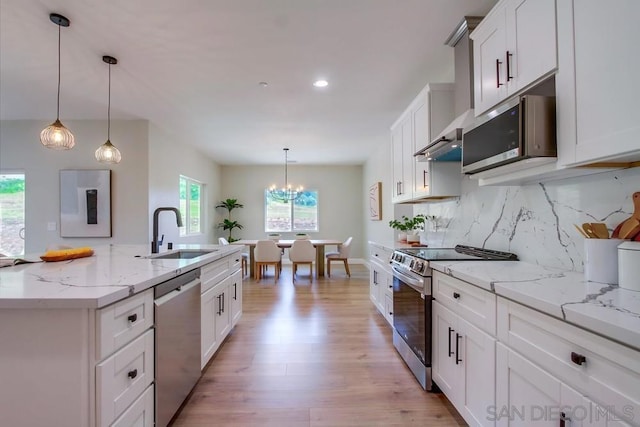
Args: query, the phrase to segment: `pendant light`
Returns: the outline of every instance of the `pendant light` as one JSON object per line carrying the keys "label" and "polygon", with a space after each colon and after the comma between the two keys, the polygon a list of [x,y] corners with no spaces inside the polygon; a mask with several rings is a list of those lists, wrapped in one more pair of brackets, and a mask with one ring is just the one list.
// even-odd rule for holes
{"label": "pendant light", "polygon": [[287,167],[288,161],[288,154],[289,148],[284,148],[285,156],[285,180],[284,187],[280,189],[277,189],[274,184],[269,190],[270,196],[273,200],[278,201],[283,203],[287,203],[290,201],[296,201],[301,195],[304,187],[300,186],[294,190],[288,182],[288,171]]}
{"label": "pendant light", "polygon": [[40,137],[41,143],[47,148],[59,150],[67,150],[73,148],[75,144],[74,137],[70,130],[65,127],[59,120],[60,100],[61,64],[60,52],[61,40],[61,27],[69,27],[70,21],[65,17],[55,13],[50,13],[50,19],[54,24],[58,25],[58,73],[57,96],[57,117],[55,121],[41,132]]}
{"label": "pendant light", "polygon": [[108,118],[107,141],[96,150],[95,154],[96,160],[102,163],[116,164],[121,161],[121,152],[110,142],[110,111],[111,77],[111,65],[117,64],[117,59],[110,56],[103,56],[103,61],[109,65],[109,84],[108,107]]}

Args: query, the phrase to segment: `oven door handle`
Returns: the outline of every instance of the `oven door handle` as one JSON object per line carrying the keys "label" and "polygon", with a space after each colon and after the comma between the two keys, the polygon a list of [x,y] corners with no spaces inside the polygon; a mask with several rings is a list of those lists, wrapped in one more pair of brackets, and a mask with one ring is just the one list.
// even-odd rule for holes
{"label": "oven door handle", "polygon": [[400,271],[394,266],[392,266],[393,273],[396,277],[404,282],[404,283],[420,293],[423,298],[425,289],[423,281],[414,278]]}

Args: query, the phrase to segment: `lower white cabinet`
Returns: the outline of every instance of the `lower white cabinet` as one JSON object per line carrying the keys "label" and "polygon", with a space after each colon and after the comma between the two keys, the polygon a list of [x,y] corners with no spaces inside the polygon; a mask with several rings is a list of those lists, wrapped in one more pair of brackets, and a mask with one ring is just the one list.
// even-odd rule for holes
{"label": "lower white cabinet", "polygon": [[370,299],[379,311],[392,326],[393,322],[393,277],[389,265],[389,261],[393,250],[374,244],[370,244]]}
{"label": "lower white cabinet", "polygon": [[[201,293],[201,369],[208,363],[232,328],[239,320],[242,314],[242,273],[233,256],[222,259],[202,268],[201,280],[202,282]],[[230,270],[235,272],[229,274]]]}
{"label": "lower white cabinet", "polygon": [[471,324],[435,300],[433,306],[433,340],[434,344],[432,370],[433,379],[454,405],[469,425],[476,426],[495,425],[487,416],[487,409],[495,404],[495,338]]}
{"label": "lower white cabinet", "polygon": [[[497,363],[499,372],[497,386],[500,406],[524,403],[553,408],[563,404],[567,412],[582,411],[585,405],[593,409],[594,413],[582,425],[608,426],[613,425],[627,425],[640,426],[640,352],[589,332],[504,298],[498,298],[497,322],[498,340],[506,347],[499,351]],[[587,400],[588,404],[581,398],[572,400],[581,402],[576,407],[565,405],[566,392],[562,395],[560,385],[573,390]],[[525,369],[531,377],[528,385],[524,386]],[[529,395],[534,392],[540,394],[537,400]],[[580,412],[572,418],[577,421]],[[519,425],[506,423],[500,425]]]}
{"label": "lower white cabinet", "polygon": [[[497,370],[496,405],[489,408],[488,417],[499,426],[526,426],[530,425],[555,427],[560,426],[583,427],[581,426],[621,427],[630,425],[614,412],[611,406],[597,404],[524,357],[499,342],[497,346],[496,362]],[[630,411],[626,416],[633,416]]]}
{"label": "lower white cabinet", "polygon": [[155,424],[155,415],[154,411],[155,407],[154,388],[151,384],[143,393],[111,426],[114,427],[153,427]]}

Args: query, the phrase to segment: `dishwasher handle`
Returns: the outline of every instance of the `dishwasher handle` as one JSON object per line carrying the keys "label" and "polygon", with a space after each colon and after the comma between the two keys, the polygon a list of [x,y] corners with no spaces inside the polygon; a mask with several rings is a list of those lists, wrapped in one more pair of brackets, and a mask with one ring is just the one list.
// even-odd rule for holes
{"label": "dishwasher handle", "polygon": [[154,287],[154,299],[158,299],[163,296],[195,280],[200,278],[201,272],[200,267],[175,277],[168,280],[159,284]]}
{"label": "dishwasher handle", "polygon": [[199,287],[201,283],[200,279],[196,277],[196,279],[166,294],[160,297],[155,299],[154,303],[157,307],[161,307],[162,305],[167,303],[175,297],[186,293],[196,286]]}

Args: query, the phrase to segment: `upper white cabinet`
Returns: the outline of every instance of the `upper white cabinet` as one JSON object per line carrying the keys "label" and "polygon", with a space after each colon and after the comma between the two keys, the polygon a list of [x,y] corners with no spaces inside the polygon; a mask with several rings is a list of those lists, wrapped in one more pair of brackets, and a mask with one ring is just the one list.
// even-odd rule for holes
{"label": "upper white cabinet", "polygon": [[556,78],[557,105],[558,111],[559,162],[564,165],[579,165],[602,161],[640,161],[640,143],[637,138],[640,127],[640,86],[638,79],[640,68],[640,58],[637,45],[640,38],[640,28],[635,21],[640,12],[640,2],[631,0],[616,0],[605,4],[596,0],[558,0],[558,47],[559,69]]}
{"label": "upper white cabinet", "polygon": [[[461,175],[459,163],[456,175],[447,174],[441,182],[437,181],[443,174],[438,175],[438,167],[429,162],[416,162],[414,154],[425,146],[453,120],[454,114],[453,85],[448,83],[428,84],[418,95],[391,128],[392,161],[393,169],[392,201],[395,203],[406,202],[421,198],[434,197],[455,196],[460,194],[459,184]],[[454,188],[439,186],[435,184],[452,183],[457,183]]]}
{"label": "upper white cabinet", "polygon": [[557,67],[556,6],[556,0],[501,0],[471,34],[470,38],[474,41],[474,98],[476,115],[482,114],[506,98],[519,92],[531,84],[551,74]]}

